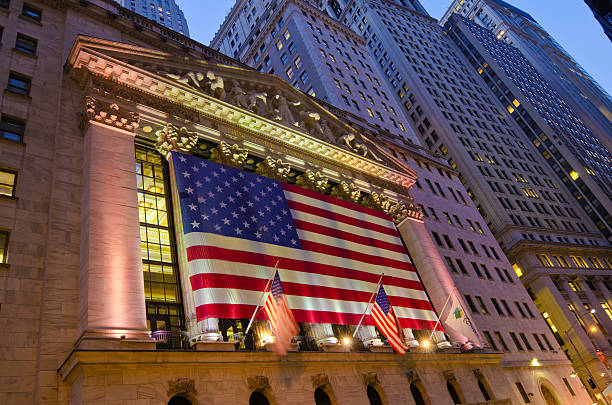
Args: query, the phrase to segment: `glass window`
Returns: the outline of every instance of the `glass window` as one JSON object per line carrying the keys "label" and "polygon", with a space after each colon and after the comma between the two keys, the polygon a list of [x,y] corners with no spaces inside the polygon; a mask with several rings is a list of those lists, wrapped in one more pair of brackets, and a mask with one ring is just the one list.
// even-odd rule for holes
{"label": "glass window", "polygon": [[182,330],[184,322],[181,296],[171,212],[169,212],[170,204],[169,184],[165,170],[165,163],[156,151],[136,147],[136,165],[142,261],[144,280],[145,298],[147,306],[147,322],[150,330]]}
{"label": "glass window", "polygon": [[9,82],[8,80],[7,90],[20,94],[25,95],[29,95],[30,87],[31,83],[31,79],[29,78],[13,72],[11,72],[9,76]]}
{"label": "glass window", "polygon": [[42,12],[41,10],[31,6],[27,4],[24,4],[22,10],[22,15],[33,20],[40,22],[42,18]]}
{"label": "glass window", "polygon": [[0,134],[3,139],[21,142],[23,137],[25,127],[25,123],[22,121],[2,116],[2,118],[0,121]]}
{"label": "glass window", "polygon": [[481,309],[482,314],[488,315],[489,313],[481,297],[479,296],[477,296],[475,297]]}
{"label": "glass window", "polygon": [[503,337],[500,332],[496,331],[494,333],[498,341],[502,347],[505,352],[509,352],[509,349]]}
{"label": "glass window", "polygon": [[0,8],[8,8],[10,3],[10,0],[0,0]]}
{"label": "glass window", "polygon": [[7,231],[0,231],[0,264],[6,264],[8,259],[8,252],[9,232]]}
{"label": "glass window", "polygon": [[5,169],[0,169],[0,195],[11,196],[11,197],[15,195],[15,191],[16,179],[17,173],[11,170]]}
{"label": "glass window", "polygon": [[15,49],[27,54],[31,55],[35,55],[37,47],[37,40],[26,36],[22,34],[17,34],[15,46]]}

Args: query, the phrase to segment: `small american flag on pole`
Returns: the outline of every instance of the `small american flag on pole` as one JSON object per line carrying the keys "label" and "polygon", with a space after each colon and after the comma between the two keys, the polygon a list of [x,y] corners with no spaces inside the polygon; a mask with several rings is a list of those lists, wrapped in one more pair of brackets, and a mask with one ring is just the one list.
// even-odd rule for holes
{"label": "small american flag on pole", "polygon": [[293,337],[299,333],[299,328],[291,310],[288,305],[285,297],[283,288],[278,271],[276,271],[270,290],[268,297],[264,306],[264,310],[269,320],[275,336],[274,350],[281,356],[286,355]]}
{"label": "small american flag on pole", "polygon": [[371,314],[375,324],[378,328],[387,338],[390,344],[396,352],[403,355],[408,349],[398,326],[398,322],[382,284],[381,284],[379,288],[373,309]]}

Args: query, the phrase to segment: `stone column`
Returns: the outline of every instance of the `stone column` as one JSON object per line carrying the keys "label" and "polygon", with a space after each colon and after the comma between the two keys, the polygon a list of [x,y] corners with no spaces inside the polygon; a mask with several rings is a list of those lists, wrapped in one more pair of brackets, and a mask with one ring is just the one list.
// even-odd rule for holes
{"label": "stone column", "polygon": [[594,292],[589,287],[586,283],[582,283],[583,288],[589,304],[592,309],[595,309],[595,314],[601,325],[606,332],[608,334],[612,333],[612,321],[609,317],[605,312],[601,306],[601,300],[595,296]]}
{"label": "stone column", "polygon": [[419,347],[419,343],[414,336],[412,329],[408,328],[403,328],[404,337],[406,343],[409,348]]}
{"label": "stone column", "polygon": [[[456,287],[443,260],[423,222],[423,221],[408,217],[397,226],[400,234],[406,245],[421,279],[434,307],[443,320],[453,306],[446,305],[450,296],[454,294],[464,310],[465,315],[470,319],[472,325],[475,325],[460,294],[456,293]],[[460,332],[447,328],[452,341],[461,344],[467,343],[468,337]],[[470,333],[479,341],[473,343],[483,346],[484,342],[481,337]],[[444,313],[439,313],[444,309]]]}
{"label": "stone column", "polygon": [[149,348],[154,346],[147,330],[139,225],[139,218],[135,164],[134,130],[137,126],[138,114],[124,111],[115,104],[108,104],[88,97],[85,116],[89,119],[84,123],[84,145],[82,183],[80,285],[78,330],[80,337],[77,345],[81,348],[125,348],[125,343],[148,343],[136,347]]}
{"label": "stone column", "polygon": [[334,345],[338,344],[338,340],[335,336],[331,324],[320,324],[310,323],[309,326],[311,336],[314,338],[319,346],[324,345]]}
{"label": "stone column", "polygon": [[382,345],[382,341],[378,337],[375,327],[370,325],[362,325],[359,329],[357,335],[366,347],[371,346],[378,346]]}

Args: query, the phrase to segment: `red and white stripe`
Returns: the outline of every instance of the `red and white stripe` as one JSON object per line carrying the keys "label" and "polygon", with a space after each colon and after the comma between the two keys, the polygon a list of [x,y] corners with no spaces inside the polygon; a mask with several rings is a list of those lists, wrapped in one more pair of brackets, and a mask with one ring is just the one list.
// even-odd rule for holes
{"label": "red and white stripe", "polygon": [[[194,295],[198,321],[210,317],[246,319],[251,316],[268,281],[275,270],[276,259],[281,258],[278,269],[283,285],[287,302],[298,322],[357,325],[377,285],[380,275],[384,273],[386,291],[402,328],[434,329],[437,317],[406,253],[391,217],[383,213],[286,183],[281,183],[300,239],[301,249],[292,248],[203,232],[192,232],[185,235],[183,240],[190,266],[190,279]],[[369,318],[364,324],[373,324]]]}
{"label": "red and white stripe", "polygon": [[299,335],[299,328],[293,315],[287,304],[287,302],[284,296],[277,302],[270,291],[264,307],[264,311],[270,322],[275,339],[273,347],[275,351],[280,355],[284,355],[287,354],[289,348],[293,337]]}
{"label": "red and white stripe", "polygon": [[387,338],[389,343],[397,353],[404,355],[408,349],[408,348],[404,339],[403,339],[397,323],[393,308],[390,308],[389,312],[386,316],[383,311],[377,303],[375,303],[371,314],[376,326]]}

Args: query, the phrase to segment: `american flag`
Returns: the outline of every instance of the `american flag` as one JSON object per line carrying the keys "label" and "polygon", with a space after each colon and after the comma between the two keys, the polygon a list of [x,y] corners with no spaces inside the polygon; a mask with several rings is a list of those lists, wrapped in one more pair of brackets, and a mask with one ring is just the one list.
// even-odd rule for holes
{"label": "american flag", "polygon": [[274,277],[267,300],[264,306],[264,310],[270,322],[275,337],[274,350],[280,355],[285,355],[287,352],[293,337],[299,333],[299,328],[285,298],[282,284],[277,270]]}
{"label": "american flag", "polygon": [[[381,274],[385,274],[386,287],[401,327],[432,330],[436,326],[437,317],[406,253],[391,217],[383,213],[316,192],[188,155],[172,152],[171,167],[173,172],[175,200],[180,207],[180,253],[186,262],[198,321],[211,317],[237,319],[247,319],[251,317],[280,257],[278,272],[283,282],[286,300],[298,322],[357,325],[371,298],[371,291],[375,289]],[[372,324],[368,318],[364,324]]]}
{"label": "american flag", "polygon": [[389,343],[397,353],[404,355],[408,348],[400,330],[398,324],[394,311],[390,303],[382,284],[381,284],[378,291],[374,306],[372,310],[371,314],[376,326],[387,338]]}

